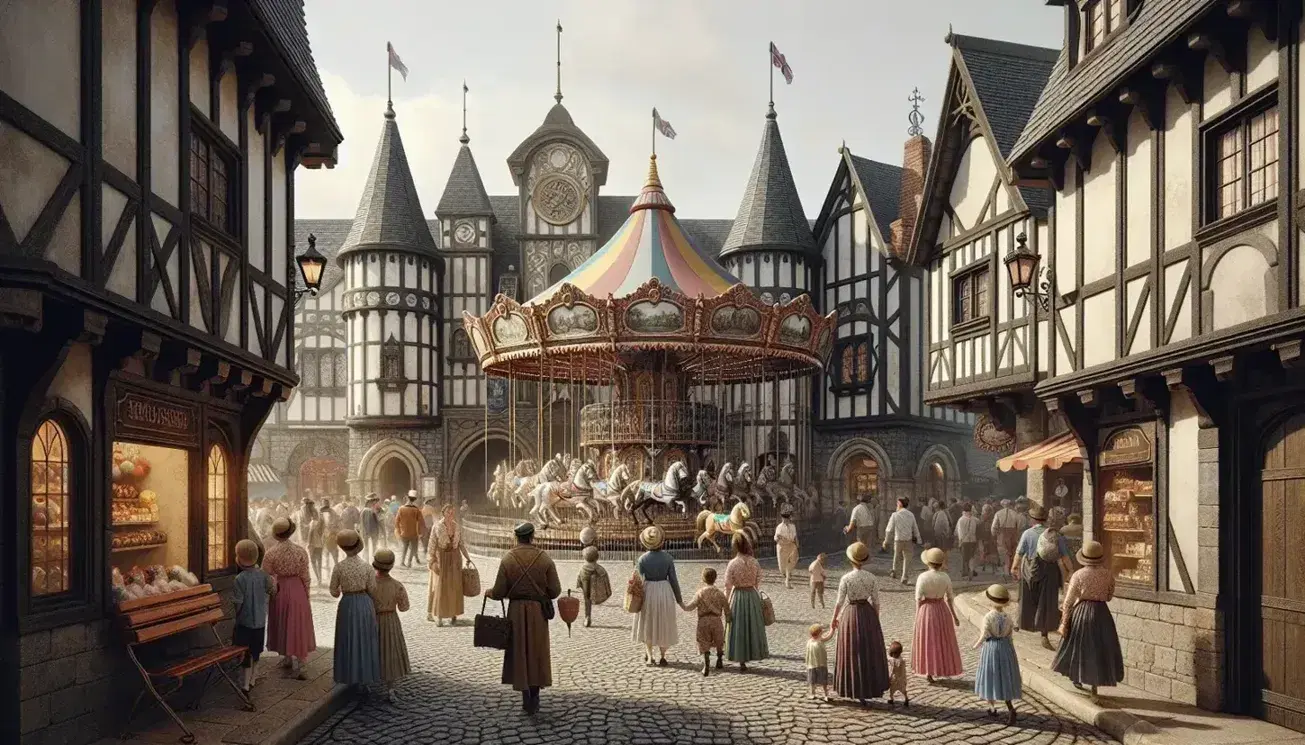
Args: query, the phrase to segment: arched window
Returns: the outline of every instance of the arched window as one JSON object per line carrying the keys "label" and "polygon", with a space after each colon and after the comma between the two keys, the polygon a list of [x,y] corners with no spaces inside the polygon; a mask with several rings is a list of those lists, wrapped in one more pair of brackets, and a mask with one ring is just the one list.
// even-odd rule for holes
{"label": "arched window", "polygon": [[228,495],[229,487],[228,460],[224,448],[219,444],[213,444],[210,448],[207,460],[207,505],[208,539],[206,568],[210,571],[219,570],[228,567],[229,515]]}
{"label": "arched window", "polygon": [[473,355],[469,339],[466,333],[463,329],[456,329],[452,335],[451,346],[451,358],[457,360],[462,360],[473,359]]}
{"label": "arched window", "polygon": [[71,451],[65,428],[52,418],[46,418],[39,426],[33,439],[31,453],[31,596],[56,595],[72,590],[71,521],[73,517]]}
{"label": "arched window", "polygon": [[342,388],[348,384],[347,360],[346,352],[338,351],[333,354],[334,360],[335,386],[338,388]]}
{"label": "arched window", "polygon": [[556,263],[550,268],[548,281],[550,286],[558,283],[564,280],[570,274],[570,268],[566,265],[562,263]]}
{"label": "arched window", "polygon": [[837,354],[838,368],[835,389],[851,389],[863,387],[869,384],[873,377],[871,346],[867,337],[861,336],[843,342]]}

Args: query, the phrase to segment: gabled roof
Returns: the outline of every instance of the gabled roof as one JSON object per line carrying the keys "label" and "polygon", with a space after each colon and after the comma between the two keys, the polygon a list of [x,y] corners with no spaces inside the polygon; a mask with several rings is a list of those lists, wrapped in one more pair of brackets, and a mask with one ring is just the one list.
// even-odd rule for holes
{"label": "gabled roof", "polygon": [[773,107],[767,114],[760,146],[736,217],[721,252],[721,256],[750,249],[778,249],[815,255],[818,251],[800,200],[777,123],[777,117]]}
{"label": "gabled roof", "polygon": [[435,213],[441,217],[464,216],[492,216],[494,212],[468,143],[462,143]]}
{"label": "gabled roof", "polygon": [[436,243],[424,216],[392,107],[388,108],[372,166],[350,230],[336,258],[353,251],[374,248],[396,249],[437,256]]}
{"label": "gabled roof", "polygon": [[1094,53],[1090,58],[1070,68],[1067,50],[1062,50],[1055,64],[1043,93],[1010,153],[1012,162],[1031,155],[1036,148],[1068,121],[1096,104],[1107,91],[1147,63],[1156,52],[1177,38],[1216,4],[1216,0],[1146,0],[1123,32]]}
{"label": "gabled roof", "polygon": [[314,104],[339,137],[339,128],[328,100],[313,56],[307,30],[304,0],[251,0],[250,5],[266,26],[272,39],[297,76]]}
{"label": "gabled roof", "polygon": [[880,245],[886,255],[891,255],[889,243],[891,233],[890,226],[899,216],[899,204],[903,168],[856,156],[845,146],[839,148],[840,160],[820,214],[812,225],[813,238],[821,236],[826,229],[828,220],[833,217],[844,179],[850,178],[853,189],[860,194],[869,218],[881,239]]}
{"label": "gabled roof", "polygon": [[579,146],[592,165],[594,182],[599,186],[604,186],[607,174],[608,159],[591,139],[574,122],[569,112],[559,101],[550,110],[546,116],[544,122],[513,151],[507,160],[515,184],[519,185],[526,172],[526,160],[534,149],[545,142],[556,139],[568,140]]}

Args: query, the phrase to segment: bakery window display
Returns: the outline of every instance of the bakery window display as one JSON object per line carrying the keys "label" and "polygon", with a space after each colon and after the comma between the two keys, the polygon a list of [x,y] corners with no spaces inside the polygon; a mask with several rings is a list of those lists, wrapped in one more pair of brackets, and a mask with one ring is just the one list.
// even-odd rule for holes
{"label": "bakery window display", "polygon": [[155,587],[159,591],[167,585],[167,572],[162,573],[165,580],[162,584],[151,574],[149,581],[117,583],[117,578],[137,576],[136,570],[168,566],[188,572],[189,488],[188,451],[180,449],[134,443],[114,442],[112,456],[110,563],[113,569],[115,598],[122,599],[117,588],[135,585]]}
{"label": "bakery window display", "polygon": [[31,457],[31,595],[36,596],[50,595],[72,590],[69,575],[71,547],[71,533],[69,521],[71,503],[70,464],[71,453],[66,432],[58,422],[47,418],[40,425],[32,442]]}
{"label": "bakery window display", "polygon": [[1154,490],[1149,467],[1102,472],[1105,490],[1102,499],[1102,525],[1103,543],[1115,574],[1118,580],[1140,584],[1151,584],[1154,577],[1154,554],[1155,536],[1154,513]]}

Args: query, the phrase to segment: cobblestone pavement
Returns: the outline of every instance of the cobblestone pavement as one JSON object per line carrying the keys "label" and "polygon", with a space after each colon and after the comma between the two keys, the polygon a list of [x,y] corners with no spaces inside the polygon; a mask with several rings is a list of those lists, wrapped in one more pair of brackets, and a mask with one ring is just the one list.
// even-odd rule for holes
{"label": "cobblestone pavement", "polygon": [[[688,613],[680,617],[680,644],[671,650],[667,669],[644,667],[641,648],[630,640],[631,617],[621,610],[619,593],[595,611],[594,628],[575,624],[569,637],[564,623],[554,621],[552,639],[554,687],[543,690],[541,711],[532,718],[521,711],[519,695],[499,683],[501,653],[473,648],[470,615],[455,627],[439,627],[425,620],[426,572],[396,568],[396,576],[406,582],[415,606],[402,618],[415,673],[398,687],[396,704],[374,696],[351,704],[307,736],[300,745],[370,745],[455,743],[509,745],[541,743],[720,744],[877,743],[1112,743],[1109,737],[1028,692],[1018,705],[1019,721],[1013,727],[986,717],[986,706],[973,696],[973,632],[967,623],[960,629],[967,676],[931,686],[915,677],[910,683],[911,707],[890,709],[882,700],[864,709],[854,702],[823,703],[810,700],[805,680],[804,650],[808,625],[829,622],[839,569],[832,567],[827,611],[810,609],[805,578],[788,591],[771,574],[762,588],[773,598],[779,621],[768,629],[772,658],[742,674],[735,668],[703,678],[693,641],[694,618]],[[902,641],[909,651],[914,609],[911,590],[881,578],[885,639]],[[313,601],[319,641],[333,638],[334,603],[324,589],[316,588]],[[687,595],[696,587],[703,563],[680,563],[678,572]],[[579,563],[558,562],[564,588],[574,584]],[[622,592],[628,571],[623,565],[607,564],[616,591]],[[493,581],[496,561],[477,560],[485,585]],[[468,614],[479,611],[479,603],[468,599]]]}

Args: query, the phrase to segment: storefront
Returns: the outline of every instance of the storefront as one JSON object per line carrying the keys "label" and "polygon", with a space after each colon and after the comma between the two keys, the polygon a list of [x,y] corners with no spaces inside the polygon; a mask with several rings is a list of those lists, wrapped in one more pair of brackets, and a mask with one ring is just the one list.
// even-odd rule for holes
{"label": "storefront", "polygon": [[1100,444],[1096,457],[1097,470],[1094,496],[1095,534],[1103,545],[1109,567],[1115,575],[1117,583],[1154,589],[1158,584],[1155,559],[1157,538],[1155,525],[1156,505],[1155,421],[1104,430],[1100,436]]}

